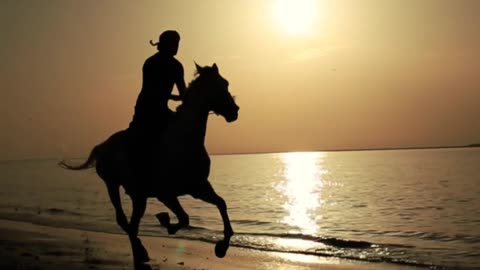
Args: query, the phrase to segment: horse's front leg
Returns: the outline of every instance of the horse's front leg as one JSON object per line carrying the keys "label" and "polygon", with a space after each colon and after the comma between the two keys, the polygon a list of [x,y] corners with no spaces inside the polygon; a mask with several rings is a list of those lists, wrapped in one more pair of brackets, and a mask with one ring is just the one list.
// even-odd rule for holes
{"label": "horse's front leg", "polygon": [[224,239],[218,242],[215,247],[215,253],[217,257],[222,258],[225,256],[230,243],[230,239],[234,234],[227,211],[227,206],[224,200],[218,195],[215,192],[208,181],[206,182],[208,185],[202,188],[204,189],[194,196],[204,201],[216,205],[221,215],[223,221],[224,227]]}
{"label": "horse's front leg", "polygon": [[164,203],[164,205],[168,207],[176,216],[179,222],[175,224],[170,224],[170,218],[167,212],[163,212],[156,215],[157,218],[162,225],[167,228],[168,234],[174,234],[180,229],[189,225],[189,216],[184,210],[179,201],[177,197],[160,198],[159,196],[158,200]]}
{"label": "horse's front leg", "polygon": [[138,237],[138,234],[140,221],[144,214],[146,208],[147,198],[143,196],[131,196],[133,206],[131,219],[130,220],[128,233],[132,249],[135,268],[138,269],[145,269],[144,263],[150,260],[148,253]]}

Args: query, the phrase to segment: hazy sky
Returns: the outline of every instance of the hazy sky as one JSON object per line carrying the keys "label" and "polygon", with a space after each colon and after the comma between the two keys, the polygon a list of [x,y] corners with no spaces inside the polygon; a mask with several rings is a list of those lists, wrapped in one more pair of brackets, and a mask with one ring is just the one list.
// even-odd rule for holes
{"label": "hazy sky", "polygon": [[176,29],[182,37],[177,58],[184,64],[186,82],[193,78],[194,60],[203,66],[217,63],[223,76],[230,81],[230,88],[241,108],[239,120],[228,125],[221,117],[210,117],[206,146],[211,153],[323,150],[332,149],[452,145],[480,142],[480,0],[343,0],[293,1],[298,5],[283,7],[288,1],[275,0],[199,1],[120,1],[116,0],[88,1],[55,0],[43,1],[2,0],[0,4],[1,45],[0,49],[1,85],[0,159],[86,156],[91,148],[114,132],[128,126],[141,85],[141,70],[144,60],[157,51],[147,43],[166,29]]}

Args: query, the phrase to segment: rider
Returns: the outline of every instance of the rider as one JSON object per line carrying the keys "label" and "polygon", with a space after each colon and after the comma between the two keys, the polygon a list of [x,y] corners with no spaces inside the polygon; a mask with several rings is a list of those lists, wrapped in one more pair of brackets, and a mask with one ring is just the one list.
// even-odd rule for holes
{"label": "rider", "polygon": [[[148,133],[158,131],[163,129],[172,112],[168,107],[168,99],[179,101],[181,100],[185,90],[184,72],[182,64],[174,57],[178,50],[180,37],[177,31],[169,30],[164,32],[160,35],[158,43],[149,42],[153,46],[157,46],[158,52],[146,60],[143,66],[143,82],[141,91],[138,97],[132,122],[130,123],[130,127],[139,128]],[[179,95],[172,95],[173,85],[176,85]]]}
{"label": "rider", "polygon": [[[179,45],[180,35],[175,31],[169,30],[162,33],[159,37],[159,42],[153,43],[150,39],[150,44],[157,47],[158,52],[153,55],[146,60],[143,66],[143,79],[142,88],[136,102],[134,115],[129,127],[129,144],[131,160],[135,173],[142,178],[147,178],[151,168],[150,161],[152,157],[151,148],[152,143],[159,139],[159,135],[166,126],[173,113],[168,106],[168,100],[181,101],[186,88],[184,78],[184,72],[182,64],[174,57],[177,53]],[[178,91],[179,95],[173,95],[172,91],[175,84]]]}

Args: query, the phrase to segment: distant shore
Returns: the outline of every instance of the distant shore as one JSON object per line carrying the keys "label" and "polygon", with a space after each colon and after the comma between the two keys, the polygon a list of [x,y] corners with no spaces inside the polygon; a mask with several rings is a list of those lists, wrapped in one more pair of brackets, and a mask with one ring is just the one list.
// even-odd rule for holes
{"label": "distant shore", "polygon": [[[473,148],[480,147],[480,143],[476,143],[472,144],[464,145],[440,146],[424,146],[402,147],[397,147],[387,148],[389,147],[381,148],[356,148],[348,149],[350,148],[340,149],[331,149],[299,150],[277,151],[243,152],[221,153],[210,153],[210,155],[240,155],[263,154],[288,153],[291,152],[334,152],[373,151],[403,150],[411,150],[434,149],[443,149],[466,148]],[[30,158],[18,159],[6,159],[0,160],[4,162],[12,161],[49,160],[53,160],[58,161],[65,157],[46,157],[40,158],[28,157]],[[83,159],[87,156],[80,156],[78,157],[68,157],[68,159]]]}
{"label": "distant shore", "polygon": [[[67,269],[71,270],[90,269],[133,269],[129,242],[125,235],[104,233],[37,225],[29,223],[5,220],[0,220],[0,269],[35,269],[54,270]],[[382,263],[367,263],[331,258],[303,255],[256,251],[234,247],[230,247],[227,256],[222,259],[216,258],[213,251],[213,244],[182,239],[141,236],[142,240],[149,252],[151,260],[149,264],[153,269],[172,270],[230,269],[235,270],[245,269],[250,270],[258,269],[271,270],[311,270],[315,269],[332,270],[350,270],[357,269],[362,270],[373,269],[402,270],[418,268]]]}
{"label": "distant shore", "polygon": [[273,154],[278,153],[301,152],[342,152],[365,151],[378,151],[401,150],[406,150],[439,149],[465,148],[471,148],[480,147],[480,143],[476,144],[461,145],[441,146],[419,146],[405,147],[401,147],[369,148],[355,148],[335,149],[331,149],[301,150],[277,151],[253,152],[246,152],[224,153],[210,153],[213,155],[238,155],[261,154]]}

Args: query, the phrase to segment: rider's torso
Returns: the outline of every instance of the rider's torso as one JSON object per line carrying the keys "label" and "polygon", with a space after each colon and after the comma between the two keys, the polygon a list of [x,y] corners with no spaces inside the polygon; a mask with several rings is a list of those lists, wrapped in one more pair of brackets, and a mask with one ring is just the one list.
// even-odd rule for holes
{"label": "rider's torso", "polygon": [[143,80],[142,89],[138,97],[135,110],[134,122],[141,122],[143,125],[148,123],[148,125],[163,120],[170,114],[170,110],[168,108],[168,101],[173,89],[174,84],[181,79],[182,73],[182,67],[179,61],[171,56],[162,55],[161,53],[157,53],[146,60],[143,69]]}

